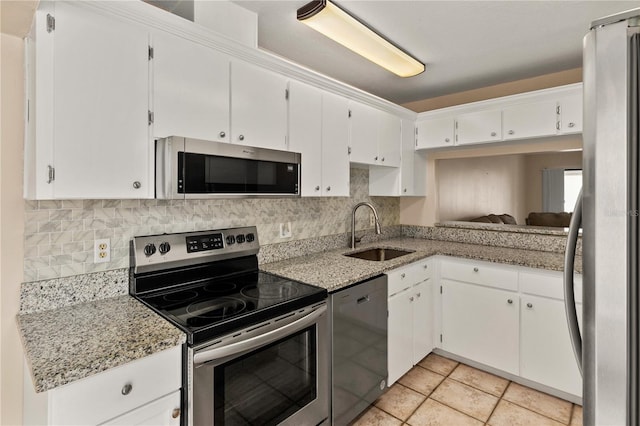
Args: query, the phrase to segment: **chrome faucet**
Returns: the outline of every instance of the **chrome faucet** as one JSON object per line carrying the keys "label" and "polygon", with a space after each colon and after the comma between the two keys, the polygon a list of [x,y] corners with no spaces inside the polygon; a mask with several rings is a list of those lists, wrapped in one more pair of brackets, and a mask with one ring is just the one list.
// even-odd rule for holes
{"label": "chrome faucet", "polygon": [[356,242],[360,242],[360,239],[356,240],[355,233],[355,220],[356,210],[361,206],[368,206],[372,210],[375,220],[375,231],[377,235],[381,234],[381,228],[378,215],[376,210],[374,206],[367,202],[362,202],[355,205],[352,212],[352,220],[351,227],[352,225],[351,236],[351,249],[355,249]]}

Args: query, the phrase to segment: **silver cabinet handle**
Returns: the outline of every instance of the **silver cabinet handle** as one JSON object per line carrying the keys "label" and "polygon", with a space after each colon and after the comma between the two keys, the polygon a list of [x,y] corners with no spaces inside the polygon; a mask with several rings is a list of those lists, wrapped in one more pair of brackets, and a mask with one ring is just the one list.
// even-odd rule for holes
{"label": "silver cabinet handle", "polygon": [[223,131],[222,130],[219,134],[220,139],[221,138],[225,138],[226,137],[226,133]]}
{"label": "silver cabinet handle", "polygon": [[407,192],[407,188],[404,188],[403,191],[405,194]]}
{"label": "silver cabinet handle", "polygon": [[450,138],[445,138],[445,142],[448,143],[450,142]]}
{"label": "silver cabinet handle", "polygon": [[316,186],[315,189],[315,191],[319,191],[320,190],[320,186]]}
{"label": "silver cabinet handle", "polygon": [[421,293],[419,293],[421,292],[417,293],[416,297],[417,295],[417,298],[419,298],[421,297]]}
{"label": "silver cabinet handle", "polygon": [[242,134],[238,136],[238,139],[242,141],[244,140],[244,134],[243,136]]}
{"label": "silver cabinet handle", "polygon": [[569,124],[568,122],[568,127],[571,128],[575,127],[575,123],[571,122]]}
{"label": "silver cabinet handle", "polygon": [[491,132],[490,136],[491,135],[493,137],[494,137],[498,134],[495,132]]}
{"label": "silver cabinet handle", "polygon": [[405,273],[402,273],[401,275],[401,279],[404,279],[405,277]]}
{"label": "silver cabinet handle", "polygon": [[475,272],[479,272],[479,268],[478,267],[474,267],[473,270]]}
{"label": "silver cabinet handle", "polygon": [[330,191],[331,189],[331,188],[329,185],[326,189],[326,191]]}
{"label": "silver cabinet handle", "polygon": [[528,303],[526,304],[527,308],[532,308],[533,306],[533,304],[532,303]]}
{"label": "silver cabinet handle", "polygon": [[138,181],[134,181],[132,185],[134,189],[138,189],[141,188],[141,182]]}
{"label": "silver cabinet handle", "polygon": [[509,130],[508,133],[509,135],[513,135],[515,133],[514,130]]}
{"label": "silver cabinet handle", "polygon": [[378,160],[378,156],[377,156],[373,159],[377,161]]}
{"label": "silver cabinet handle", "polygon": [[414,297],[410,297],[410,301],[413,302],[414,301]]}
{"label": "silver cabinet handle", "polygon": [[574,294],[574,265],[578,235],[579,229],[582,223],[582,207],[583,195],[581,189],[576,202],[570,222],[565,252],[563,284],[564,288],[565,311],[572,345],[579,369],[582,375],[582,340],[579,327]]}
{"label": "silver cabinet handle", "polygon": [[509,299],[507,300],[508,304],[513,304],[513,300],[511,299]]}
{"label": "silver cabinet handle", "polygon": [[121,391],[122,395],[126,395],[125,396],[130,394],[132,390],[132,385],[129,383],[128,383],[124,385]]}
{"label": "silver cabinet handle", "polygon": [[385,157],[382,157],[381,160],[383,163],[385,161]]}

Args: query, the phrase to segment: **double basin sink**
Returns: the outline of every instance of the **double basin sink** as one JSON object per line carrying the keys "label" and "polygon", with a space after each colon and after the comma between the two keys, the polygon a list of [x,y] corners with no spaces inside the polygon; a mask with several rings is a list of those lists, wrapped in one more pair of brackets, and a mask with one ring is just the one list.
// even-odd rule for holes
{"label": "double basin sink", "polygon": [[396,249],[386,248],[370,248],[362,251],[346,254],[344,256],[366,260],[373,261],[384,261],[389,260],[409,254],[413,253],[413,251],[400,250]]}

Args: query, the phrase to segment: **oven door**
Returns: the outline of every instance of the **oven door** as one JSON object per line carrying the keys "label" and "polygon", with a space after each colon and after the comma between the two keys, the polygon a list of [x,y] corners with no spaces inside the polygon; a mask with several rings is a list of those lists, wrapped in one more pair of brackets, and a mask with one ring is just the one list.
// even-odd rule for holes
{"label": "oven door", "polygon": [[275,150],[178,137],[174,136],[156,141],[156,198],[168,199],[234,197],[299,196],[300,174],[300,154],[292,152]]}
{"label": "oven door", "polygon": [[191,376],[189,394],[189,424],[201,426],[246,425],[317,425],[328,420],[329,408],[328,368],[329,358],[327,315],[326,302],[273,320],[227,336],[213,343],[192,351]]}

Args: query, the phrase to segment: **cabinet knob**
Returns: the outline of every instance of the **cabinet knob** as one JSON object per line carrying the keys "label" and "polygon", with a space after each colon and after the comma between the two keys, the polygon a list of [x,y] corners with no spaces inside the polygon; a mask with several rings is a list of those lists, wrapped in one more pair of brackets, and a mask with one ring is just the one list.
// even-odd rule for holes
{"label": "cabinet knob", "polygon": [[174,420],[175,419],[179,417],[181,413],[181,410],[178,408],[174,408],[176,409],[173,409],[171,416]]}
{"label": "cabinet knob", "polygon": [[405,277],[405,273],[402,273],[401,275],[401,279],[404,279]]}
{"label": "cabinet knob", "polygon": [[532,308],[533,306],[533,304],[531,303],[527,303],[527,308]]}
{"label": "cabinet knob", "polygon": [[410,297],[410,301],[413,302],[414,301],[414,297]]}
{"label": "cabinet knob", "polygon": [[511,299],[509,299],[507,300],[508,304],[513,304],[513,300]]}
{"label": "cabinet knob", "polygon": [[417,295],[417,298],[419,298],[421,297],[421,293],[419,293],[421,292],[417,293],[416,297]]}
{"label": "cabinet knob", "polygon": [[126,395],[125,396],[130,394],[132,390],[132,385],[129,383],[128,383],[124,385],[121,391],[122,395]]}
{"label": "cabinet knob", "polygon": [[319,191],[320,190],[320,186],[316,186],[315,189],[315,191]]}
{"label": "cabinet knob", "polygon": [[134,189],[138,189],[141,188],[141,182],[138,181],[134,181],[132,185]]}
{"label": "cabinet knob", "polygon": [[238,139],[242,141],[244,140],[244,134],[243,136],[242,134],[238,136]]}
{"label": "cabinet knob", "polygon": [[407,192],[407,188],[404,188],[403,191],[405,194]]}
{"label": "cabinet knob", "polygon": [[425,264],[424,267],[424,269],[428,269],[428,264]]}
{"label": "cabinet knob", "polygon": [[326,191],[330,191],[331,189],[331,188],[329,185],[326,189]]}
{"label": "cabinet knob", "polygon": [[373,159],[377,161],[378,160],[378,156],[377,156]]}
{"label": "cabinet knob", "polygon": [[509,130],[508,133],[509,135],[513,135],[515,133],[514,130]]}
{"label": "cabinet knob", "polygon": [[445,138],[445,142],[448,143],[450,142],[450,138]]}
{"label": "cabinet knob", "polygon": [[479,272],[479,268],[478,267],[474,267],[473,270],[475,272]]}
{"label": "cabinet knob", "polygon": [[494,137],[498,134],[495,132],[491,132],[491,136]]}
{"label": "cabinet knob", "polygon": [[219,134],[219,137],[222,138],[226,137],[226,133],[223,131],[222,130]]}
{"label": "cabinet knob", "polygon": [[385,157],[382,157],[381,160],[383,163],[385,161]]}
{"label": "cabinet knob", "polygon": [[575,127],[575,123],[571,122],[569,124],[568,122],[568,127],[571,128]]}

